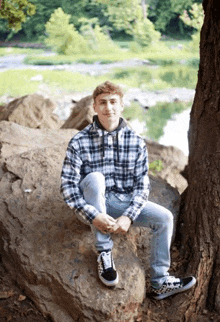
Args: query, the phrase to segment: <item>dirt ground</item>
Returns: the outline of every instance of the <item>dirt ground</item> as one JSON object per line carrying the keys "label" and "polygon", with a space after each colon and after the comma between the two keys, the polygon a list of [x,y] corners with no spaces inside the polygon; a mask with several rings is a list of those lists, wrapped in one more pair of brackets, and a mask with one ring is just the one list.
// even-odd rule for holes
{"label": "dirt ground", "polygon": [[4,321],[11,322],[52,322],[51,318],[44,318],[40,311],[36,307],[30,299],[26,297],[22,290],[13,282],[9,274],[5,270],[0,261],[0,322],[6,322]]}
{"label": "dirt ground", "polygon": [[[16,284],[12,279],[8,272],[4,268],[0,261],[0,322],[54,322],[50,317],[44,317],[34,304]],[[208,310],[204,310],[198,320],[192,322],[220,322],[220,316],[214,312],[209,312]],[[148,306],[146,301],[141,308],[139,318],[135,321],[142,322],[146,322],[147,318],[147,314]],[[154,300],[153,306],[159,305]],[[59,322],[64,322],[62,321],[56,321]]]}

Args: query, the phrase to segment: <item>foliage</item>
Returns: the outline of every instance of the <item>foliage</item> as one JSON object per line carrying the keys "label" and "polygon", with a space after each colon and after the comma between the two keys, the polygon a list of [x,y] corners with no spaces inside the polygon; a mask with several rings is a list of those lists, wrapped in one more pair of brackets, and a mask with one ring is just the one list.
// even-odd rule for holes
{"label": "foliage", "polygon": [[114,43],[108,35],[104,33],[102,29],[97,23],[97,19],[95,18],[91,19],[83,18],[80,20],[82,25],[79,32],[75,29],[74,25],[69,23],[70,15],[64,13],[62,8],[57,8],[54,12],[46,25],[46,29],[48,36],[46,40],[47,45],[48,45],[55,49],[57,53],[66,55],[70,55],[80,53],[100,53],[98,52],[106,53],[120,51],[119,47]]}
{"label": "foliage", "polygon": [[[82,25],[81,18],[91,19],[96,18],[98,24],[101,28],[105,27],[112,36],[125,35],[131,35],[143,43],[143,30],[147,30],[148,35],[147,38],[148,40],[150,32],[148,32],[149,22],[145,21],[151,21],[156,29],[166,34],[170,24],[174,24],[175,33],[180,33],[185,36],[187,33],[192,34],[193,28],[185,24],[182,20],[178,18],[185,10],[189,10],[191,6],[194,2],[201,4],[202,0],[165,0],[161,1],[155,0],[149,0],[144,2],[150,6],[143,5],[144,1],[138,0],[114,0],[110,1],[104,0],[40,0],[2,0],[5,4],[18,3],[27,3],[29,6],[21,10],[16,6],[10,9],[12,12],[12,18],[7,11],[6,18],[0,20],[0,32],[5,38],[9,33],[5,19],[9,19],[11,21],[10,28],[18,20],[22,28],[19,33],[19,37],[25,36],[27,41],[39,39],[39,37],[45,37],[45,24],[50,18],[53,12],[60,7],[65,13],[70,15],[70,23],[74,25],[75,29],[79,31]],[[33,8],[36,7],[36,13],[29,18],[28,7]],[[137,37],[137,30],[139,33],[141,29],[141,35]],[[12,31],[10,36],[15,35]],[[23,13],[26,17],[26,21],[24,18]],[[2,10],[1,15],[5,12]],[[17,17],[15,17],[15,9]],[[135,35],[133,34],[136,28]]]}
{"label": "foliage", "polygon": [[140,1],[138,0],[119,0],[121,1],[115,0],[110,1],[106,0],[97,0],[97,3],[98,2],[105,5],[104,9],[102,10],[105,10],[105,14],[115,29],[119,31],[122,30],[129,34],[132,34],[133,24],[131,23],[136,20],[139,15],[139,7]]}
{"label": "foliage", "polygon": [[27,18],[27,16],[32,16],[35,12],[35,7],[33,4],[26,0],[4,0],[0,1],[0,17],[8,21],[8,27],[14,30],[15,31],[17,31],[21,29],[21,25]]}
{"label": "foliage", "polygon": [[186,30],[186,26],[179,17],[184,11],[185,10],[189,10],[193,3],[196,2],[202,3],[202,0],[165,0],[161,1],[155,0],[149,0],[149,18],[151,19],[155,26],[156,30],[160,30],[162,32],[166,34],[168,31],[169,26],[172,22],[173,21],[175,25],[176,33],[181,33],[179,34],[186,35],[186,31],[191,33],[190,29]]}
{"label": "foliage", "polygon": [[200,4],[194,3],[189,11],[189,14],[185,9],[183,13],[180,17],[185,24],[190,26],[197,30],[197,32],[192,35],[192,41],[189,47],[189,49],[193,51],[194,52],[198,52],[199,48],[200,40],[200,33],[204,19],[204,14],[202,4]]}
{"label": "foliage", "polygon": [[131,35],[136,43],[140,46],[149,46],[153,41],[157,41],[160,37],[160,33],[156,31],[152,22],[147,18],[147,14],[141,5],[140,0],[125,0],[117,1],[119,0],[114,0],[110,2],[106,0],[98,0],[98,2],[106,5],[106,14],[116,30],[121,31],[123,30],[126,34]]}
{"label": "foliage", "polygon": [[202,4],[200,4],[194,3],[189,11],[189,15],[186,9],[183,13],[180,17],[180,18],[185,24],[190,26],[194,28],[199,31],[201,30],[204,19],[204,14]]}
{"label": "foliage", "polygon": [[89,19],[83,18],[79,20],[82,24],[80,30],[81,33],[89,48],[89,52],[92,53],[101,53],[105,54],[106,53],[113,52],[115,53],[120,51],[120,48],[114,43],[106,31],[106,34],[103,29],[99,26],[97,18]]}
{"label": "foliage", "polygon": [[146,19],[140,19],[142,20],[138,20],[134,25],[134,26],[132,34],[134,37],[134,41],[135,41],[141,46],[145,47],[150,46],[153,42],[157,42],[158,41],[160,37],[160,33],[157,31],[155,29],[153,24],[150,20]]}
{"label": "foliage", "polygon": [[82,36],[77,30],[76,32],[74,25],[69,23],[70,15],[64,13],[62,8],[57,8],[51,16],[50,20],[46,23],[46,31],[49,37],[45,41],[47,45],[51,46],[54,50],[60,54],[70,54],[87,51],[88,49],[85,39]]}
{"label": "foliage", "polygon": [[158,172],[162,171],[163,167],[163,165],[162,160],[156,160],[150,163],[149,164],[149,169],[151,173],[151,174],[155,175],[155,171]]}

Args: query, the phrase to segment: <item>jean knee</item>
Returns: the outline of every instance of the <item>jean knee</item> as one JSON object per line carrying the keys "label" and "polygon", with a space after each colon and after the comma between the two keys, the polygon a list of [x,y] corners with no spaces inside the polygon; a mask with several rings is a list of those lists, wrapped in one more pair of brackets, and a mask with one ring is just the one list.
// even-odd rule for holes
{"label": "jean knee", "polygon": [[83,190],[88,189],[97,193],[99,191],[105,191],[105,178],[103,174],[99,172],[91,172],[83,179],[80,185]]}
{"label": "jean knee", "polygon": [[167,209],[166,210],[164,213],[163,220],[164,224],[170,227],[173,227],[174,217],[172,213],[172,212]]}

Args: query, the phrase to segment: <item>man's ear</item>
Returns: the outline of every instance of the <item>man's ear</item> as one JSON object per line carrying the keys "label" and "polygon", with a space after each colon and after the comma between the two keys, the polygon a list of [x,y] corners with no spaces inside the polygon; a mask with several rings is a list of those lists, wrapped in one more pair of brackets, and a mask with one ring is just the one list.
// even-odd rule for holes
{"label": "man's ear", "polygon": [[93,108],[96,113],[96,105],[94,100],[93,104]]}

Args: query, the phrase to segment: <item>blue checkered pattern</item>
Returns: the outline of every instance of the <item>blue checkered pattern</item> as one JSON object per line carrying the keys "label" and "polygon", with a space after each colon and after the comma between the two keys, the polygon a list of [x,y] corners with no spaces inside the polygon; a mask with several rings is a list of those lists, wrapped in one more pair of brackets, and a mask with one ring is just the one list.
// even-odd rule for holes
{"label": "blue checkered pattern", "polygon": [[61,178],[61,189],[65,202],[72,208],[76,209],[80,215],[91,223],[99,212],[91,205],[87,204],[83,197],[82,193],[79,187],[80,181],[87,175],[92,172],[100,172],[105,176],[106,192],[112,191],[117,195],[120,200],[124,200],[126,194],[133,194],[130,205],[124,214],[134,221],[140,213],[148,198],[149,192],[148,161],[148,156],[145,141],[127,126],[121,128],[112,132],[108,132],[99,128],[95,121],[84,129],[76,134],[70,141],[66,152],[66,156],[63,163]]}

